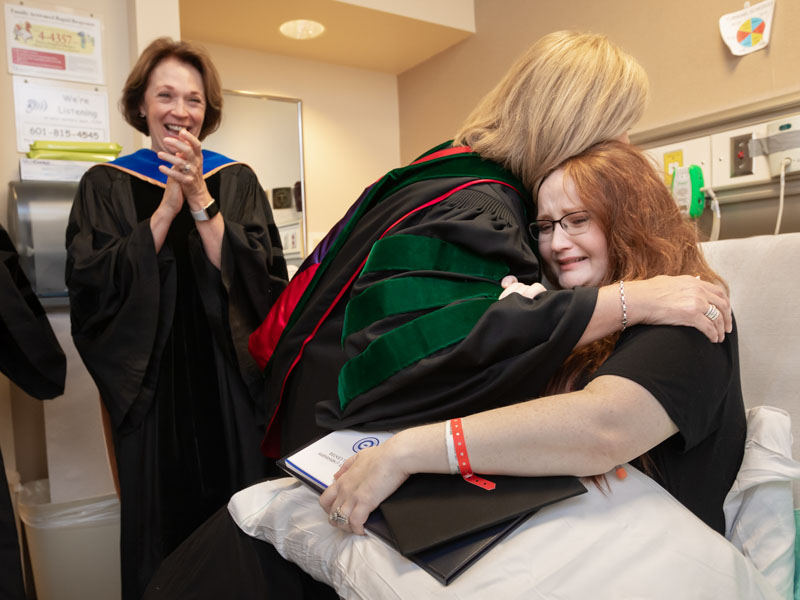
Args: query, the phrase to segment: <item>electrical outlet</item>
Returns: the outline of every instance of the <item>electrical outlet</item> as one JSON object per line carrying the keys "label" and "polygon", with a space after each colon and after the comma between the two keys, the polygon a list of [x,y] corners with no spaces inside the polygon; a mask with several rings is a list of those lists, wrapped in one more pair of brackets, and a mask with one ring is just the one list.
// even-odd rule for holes
{"label": "electrical outlet", "polygon": [[753,174],[753,159],[749,149],[749,141],[753,138],[752,133],[735,136],[730,138],[730,173],[731,177],[739,177]]}

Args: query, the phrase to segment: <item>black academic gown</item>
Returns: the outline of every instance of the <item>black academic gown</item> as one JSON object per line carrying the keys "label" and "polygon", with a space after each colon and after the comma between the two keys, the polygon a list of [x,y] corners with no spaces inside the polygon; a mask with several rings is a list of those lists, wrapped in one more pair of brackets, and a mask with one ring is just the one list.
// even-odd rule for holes
{"label": "black academic gown", "polygon": [[[0,225],[0,370],[19,387],[32,396],[41,399],[53,398],[63,393],[66,373],[66,360],[42,307],[20,267],[17,253],[6,231]],[[19,600],[25,598],[20,561],[20,553],[15,522],[2,455],[0,453],[0,599]]]}
{"label": "black academic gown", "polygon": [[156,255],[149,220],[163,196],[164,184],[111,164],[92,168],[81,181],[67,228],[67,283],[70,291],[72,327],[75,344],[98,387],[112,423],[121,490],[123,599],[139,598],[160,561],[237,490],[265,476],[267,467],[257,447],[265,429],[255,398],[262,378],[246,349],[247,339],[286,284],[286,268],[279,239],[265,195],[250,167],[230,163],[207,175],[206,183],[225,220],[221,271],[209,262],[186,204],[173,222],[161,251]]}

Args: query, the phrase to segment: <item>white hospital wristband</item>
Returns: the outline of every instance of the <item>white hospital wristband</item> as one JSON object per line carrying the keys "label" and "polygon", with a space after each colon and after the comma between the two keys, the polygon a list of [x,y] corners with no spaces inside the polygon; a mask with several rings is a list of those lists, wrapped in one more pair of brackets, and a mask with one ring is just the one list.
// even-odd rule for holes
{"label": "white hospital wristband", "polygon": [[445,422],[445,432],[446,450],[449,467],[451,474],[457,474],[460,472],[456,455],[455,450],[451,427],[451,421],[449,420]]}

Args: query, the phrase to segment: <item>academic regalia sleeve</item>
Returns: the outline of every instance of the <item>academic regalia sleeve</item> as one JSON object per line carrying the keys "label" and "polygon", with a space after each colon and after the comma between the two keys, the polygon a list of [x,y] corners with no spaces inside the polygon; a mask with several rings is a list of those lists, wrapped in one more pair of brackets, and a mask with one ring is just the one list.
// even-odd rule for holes
{"label": "academic regalia sleeve", "polygon": [[19,257],[6,231],[0,225],[0,340],[0,370],[25,392],[39,399],[49,399],[63,394],[66,374],[66,358],[56,338],[43,309],[19,264]]}
{"label": "academic regalia sleeve", "polygon": [[255,402],[263,387],[263,377],[247,346],[249,336],[264,319],[271,306],[286,286],[288,277],[279,234],[274,222],[268,200],[256,176],[248,166],[239,164],[225,168],[220,173],[220,209],[225,223],[220,270],[216,269],[207,258],[199,234],[194,230],[189,237],[193,268],[207,316],[218,346],[226,350],[225,354],[233,368],[238,368],[250,391],[254,406],[262,410],[261,402]]}
{"label": "academic regalia sleeve", "polygon": [[66,236],[67,252],[66,279],[70,297],[72,332],[74,341],[86,366],[98,387],[114,427],[124,429],[137,427],[152,401],[158,378],[158,367],[174,311],[176,291],[174,259],[166,246],[157,256],[148,218],[138,224],[129,177],[102,166],[91,169],[81,180],[69,219]]}
{"label": "academic regalia sleeve", "polygon": [[538,279],[538,264],[527,235],[525,218],[514,195],[494,185],[464,190],[406,220],[374,245],[348,302],[344,320],[343,344],[349,360],[339,373],[338,407],[326,402],[318,406],[317,422],[335,428],[363,424],[382,427],[403,426],[477,411],[536,396],[579,339],[592,316],[597,290],[588,288],[546,293],[532,300],[515,294],[498,301],[503,276],[511,273],[527,284]]}

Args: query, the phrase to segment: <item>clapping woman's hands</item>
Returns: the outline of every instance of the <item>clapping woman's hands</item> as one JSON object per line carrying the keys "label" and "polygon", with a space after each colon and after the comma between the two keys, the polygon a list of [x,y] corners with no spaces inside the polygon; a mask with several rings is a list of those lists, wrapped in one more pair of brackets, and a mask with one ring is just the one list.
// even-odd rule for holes
{"label": "clapping woman's hands", "polygon": [[168,178],[162,199],[157,209],[151,217],[150,223],[155,249],[157,253],[160,251],[172,222],[182,209],[185,200],[182,189],[179,183],[172,178]]}
{"label": "clapping woman's hands", "polygon": [[202,146],[200,140],[187,130],[183,129],[179,132],[178,137],[164,137],[163,142],[172,152],[158,152],[159,158],[174,165],[170,168],[163,165],[159,166],[159,170],[171,180],[176,181],[180,186],[184,196],[189,204],[191,210],[196,211],[200,210],[207,204],[210,199],[203,174],[203,163]]}
{"label": "clapping woman's hands", "polygon": [[[168,177],[167,191],[171,182],[178,183],[183,196],[191,212],[196,213],[202,211],[214,201],[207,188],[203,172],[203,159],[201,141],[186,129],[182,129],[176,137],[166,137],[161,141],[171,152],[158,151],[158,157],[173,166],[159,165],[159,171]],[[198,220],[196,226],[201,237],[207,258],[219,270],[221,265],[221,253],[224,224],[221,211],[211,219]],[[157,252],[163,240],[156,239],[156,232],[161,235],[158,225],[154,231]],[[164,229],[163,236],[167,235]]]}
{"label": "clapping woman's hands", "polygon": [[173,217],[179,213],[184,202],[184,197],[180,185],[172,179],[168,179],[161,203],[170,213]]}

